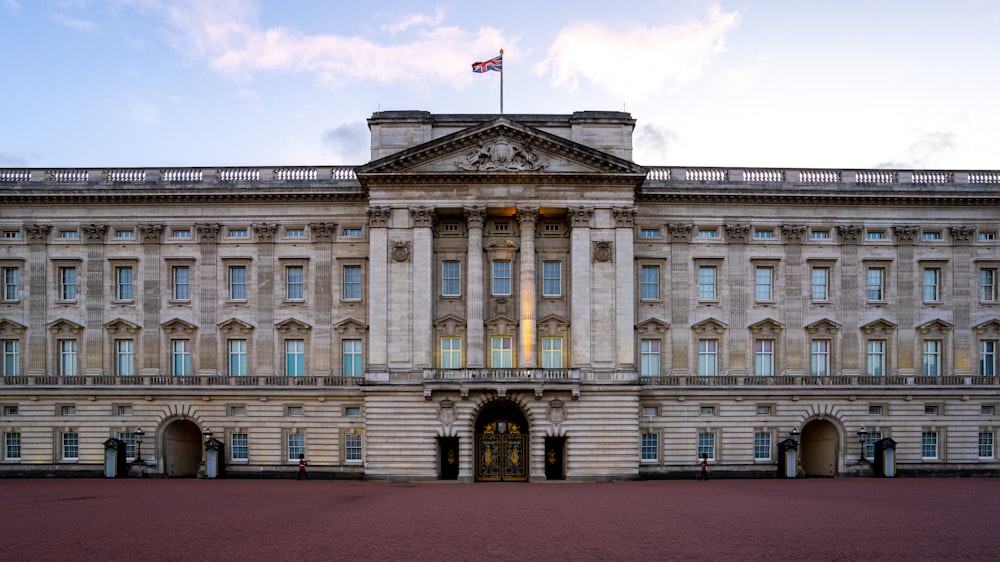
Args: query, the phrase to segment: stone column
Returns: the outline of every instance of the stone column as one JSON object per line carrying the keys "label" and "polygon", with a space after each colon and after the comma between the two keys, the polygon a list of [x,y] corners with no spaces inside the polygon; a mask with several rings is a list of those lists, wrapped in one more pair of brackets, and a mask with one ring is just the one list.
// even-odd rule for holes
{"label": "stone column", "polygon": [[86,319],[83,346],[84,350],[83,375],[103,375],[104,341],[103,325],[105,296],[104,259],[104,240],[108,227],[104,224],[89,224],[82,227],[87,254],[86,305]]}
{"label": "stone column", "polygon": [[973,264],[973,242],[976,231],[973,227],[962,226],[949,228],[952,242],[953,260],[953,279],[952,284],[953,292],[952,296],[943,295],[946,301],[953,303],[953,330],[952,353],[955,375],[966,376],[973,374],[973,360],[979,352],[973,349],[972,316],[973,308],[978,302],[978,282]]}
{"label": "stone column", "polygon": [[[803,225],[785,225],[781,227],[782,237],[785,244],[784,292],[785,296],[782,300],[785,304],[784,309],[785,318],[783,320],[787,328],[781,332],[785,338],[784,353],[784,369],[788,375],[800,375],[806,373],[807,365],[805,358],[803,336],[804,308],[808,303],[811,290],[803,296],[803,279],[804,265],[802,257],[802,242],[806,235],[807,227]],[[775,286],[776,296],[780,294]]]}
{"label": "stone column", "polygon": [[861,225],[838,225],[837,231],[841,247],[841,285],[839,303],[839,314],[842,324],[839,355],[842,367],[840,374],[847,376],[860,374],[860,361],[863,356],[863,351],[859,346],[859,312],[863,304],[864,290],[859,291],[858,282],[860,273],[859,266],[858,248],[863,230]]}
{"label": "stone column", "polygon": [[332,310],[334,300],[332,282],[333,275],[332,254],[332,242],[338,226],[333,223],[312,223],[308,225],[315,249],[315,277],[313,281],[315,306],[313,310],[315,321],[313,328],[312,349],[312,366],[316,375],[327,376],[332,374]]}
{"label": "stone column", "polygon": [[25,358],[26,374],[32,376],[41,376],[45,374],[45,363],[49,353],[47,346],[47,323],[48,303],[50,298],[55,299],[56,292],[48,287],[47,283],[49,267],[47,256],[47,244],[52,225],[26,224],[25,229],[29,244],[29,261],[26,269],[30,271],[29,280],[30,295],[28,305],[27,349],[23,355]]}
{"label": "stone column", "polygon": [[368,210],[369,244],[369,286],[366,294],[369,308],[369,332],[368,373],[383,373],[375,377],[388,380],[388,328],[389,324],[388,311],[388,298],[381,297],[388,294],[389,289],[388,270],[388,225],[391,214],[391,207],[373,207]]}
{"label": "stone column", "polygon": [[162,299],[160,279],[161,243],[164,226],[160,224],[141,224],[137,227],[143,248],[142,279],[142,318],[141,347],[137,346],[141,359],[141,374],[153,376],[161,374],[159,367],[160,347],[160,315]]}
{"label": "stone column", "polygon": [[615,207],[612,211],[616,224],[615,237],[616,266],[615,270],[616,370],[629,372],[634,376],[636,370],[635,353],[635,271],[634,248],[636,207]]}
{"label": "stone column", "polygon": [[[722,304],[723,310],[729,310],[728,318],[729,328],[725,336],[728,354],[728,374],[739,376],[747,374],[748,311],[753,301],[754,282],[755,276],[752,268],[746,257],[746,249],[751,229],[749,225],[735,224],[725,224],[728,246],[726,288],[729,293],[727,300],[729,304]],[[718,374],[726,374],[721,369]]]}
{"label": "stone column", "polygon": [[[431,368],[434,347],[433,340],[433,313],[435,298],[433,283],[433,229],[435,218],[434,207],[421,207],[410,208],[411,221],[413,226],[412,277],[411,287],[412,319],[412,369]],[[393,258],[397,257],[394,251]]]}
{"label": "stone column", "polygon": [[[670,308],[671,334],[670,341],[672,346],[671,351],[672,364],[670,374],[676,376],[685,376],[690,374],[691,335],[690,324],[692,288],[689,282],[692,277],[690,258],[691,238],[694,228],[692,224],[668,224],[667,227],[671,242],[670,250],[671,276],[670,297],[668,303]],[[698,279],[696,270],[693,278]],[[694,292],[698,289],[695,281]]]}
{"label": "stone column", "polygon": [[518,366],[528,368],[537,367],[536,330],[536,320],[535,315],[537,304],[535,292],[535,229],[538,218],[538,208],[523,207],[516,210],[516,216],[520,229],[520,242],[521,248],[519,294],[520,315],[519,328],[519,358]]}
{"label": "stone column", "polygon": [[[275,274],[274,236],[277,231],[277,224],[254,224],[252,227],[256,237],[257,275],[257,291],[252,292],[248,286],[248,295],[254,295],[256,308],[257,327],[254,331],[254,352],[257,375],[266,376],[275,374],[275,346],[276,340],[275,329],[274,304],[276,295],[274,278]],[[203,361],[202,368],[207,371],[211,368],[213,375],[216,364],[206,365]],[[251,278],[248,274],[248,285]]]}
{"label": "stone column", "polygon": [[577,207],[568,209],[568,215],[572,229],[571,236],[571,259],[572,293],[570,298],[572,367],[591,371],[591,290],[592,286],[591,269],[591,229],[590,224],[594,211],[593,207]]}
{"label": "stone column", "polygon": [[486,207],[472,206],[463,209],[468,229],[467,284],[466,315],[467,329],[466,356],[466,368],[485,368],[484,280],[483,259],[483,228],[486,217]]}
{"label": "stone column", "polygon": [[919,227],[902,225],[893,228],[897,249],[897,282],[896,297],[897,319],[896,340],[897,374],[901,376],[912,376],[915,372],[915,350],[916,338],[914,309],[923,301],[915,287],[922,287],[922,277],[916,266],[914,258],[914,245],[919,232]]}
{"label": "stone column", "polygon": [[198,372],[209,371],[214,374],[217,367],[217,315],[219,299],[225,299],[225,275],[219,277],[218,246],[221,224],[206,223],[194,225],[199,237],[200,249],[200,274],[197,279],[199,294],[198,321],[200,325],[198,332]]}

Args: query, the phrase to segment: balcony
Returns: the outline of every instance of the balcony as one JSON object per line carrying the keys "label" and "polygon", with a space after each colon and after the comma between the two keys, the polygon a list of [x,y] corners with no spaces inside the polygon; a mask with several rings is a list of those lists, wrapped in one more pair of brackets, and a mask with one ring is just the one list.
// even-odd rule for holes
{"label": "balcony", "polygon": [[514,383],[518,382],[535,383],[539,382],[550,383],[580,383],[580,369],[513,368],[492,368],[468,369],[424,369],[423,381],[476,382],[497,382]]}

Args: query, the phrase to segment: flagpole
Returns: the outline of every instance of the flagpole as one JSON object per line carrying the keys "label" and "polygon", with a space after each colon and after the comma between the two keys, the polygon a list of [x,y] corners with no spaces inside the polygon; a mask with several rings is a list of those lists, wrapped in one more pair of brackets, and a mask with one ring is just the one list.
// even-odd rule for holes
{"label": "flagpole", "polygon": [[[501,76],[500,87],[500,112],[501,116],[504,113],[503,108],[503,78],[504,72],[502,67],[500,72]],[[501,47],[500,52],[501,58],[503,54],[503,50]]]}

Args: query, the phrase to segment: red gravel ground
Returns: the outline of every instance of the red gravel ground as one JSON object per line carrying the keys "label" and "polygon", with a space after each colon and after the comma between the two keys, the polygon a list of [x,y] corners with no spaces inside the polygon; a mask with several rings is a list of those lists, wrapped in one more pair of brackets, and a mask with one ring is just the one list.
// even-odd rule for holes
{"label": "red gravel ground", "polygon": [[1000,509],[1000,479],[849,479],[668,481],[602,483],[488,484],[431,483],[409,484],[353,481],[84,479],[78,480],[0,480],[0,559],[5,561],[72,560],[241,560],[601,560],[1000,560],[1000,534],[995,530]]}

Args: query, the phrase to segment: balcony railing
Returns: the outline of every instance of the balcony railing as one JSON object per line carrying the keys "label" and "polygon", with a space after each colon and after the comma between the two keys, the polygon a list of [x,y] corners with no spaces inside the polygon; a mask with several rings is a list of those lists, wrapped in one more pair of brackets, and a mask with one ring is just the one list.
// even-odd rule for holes
{"label": "balcony railing", "polygon": [[776,184],[785,183],[797,185],[826,184],[857,184],[891,186],[900,185],[945,185],[1000,184],[1000,171],[965,170],[961,171],[925,170],[845,169],[803,169],[725,168],[695,168],[650,166],[646,178],[646,182],[681,182],[751,184]]}
{"label": "balcony railing", "polygon": [[745,375],[736,376],[730,375],[707,376],[689,375],[666,375],[662,376],[639,376],[640,384],[650,386],[718,386],[737,387],[760,386],[979,386],[994,386],[1000,384],[1000,377],[975,375],[953,376],[883,376],[849,375],[820,376],[808,375],[787,375],[767,376]]}
{"label": "balcony railing", "polygon": [[577,382],[581,379],[579,369],[512,368],[492,368],[470,369],[424,369],[424,381],[465,381],[488,382]]}
{"label": "balcony railing", "polygon": [[254,376],[199,375],[185,376],[155,375],[123,376],[107,375],[65,376],[43,375],[0,376],[0,386],[142,386],[146,387],[165,386],[281,386],[316,387],[355,386],[363,384],[363,377],[351,377],[327,375],[322,376]]}

